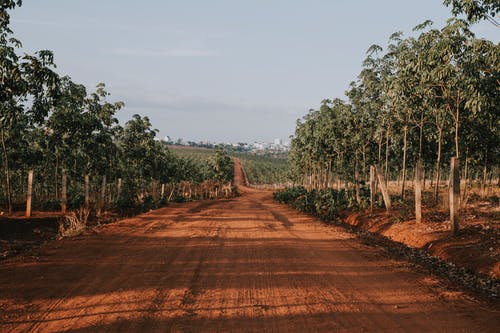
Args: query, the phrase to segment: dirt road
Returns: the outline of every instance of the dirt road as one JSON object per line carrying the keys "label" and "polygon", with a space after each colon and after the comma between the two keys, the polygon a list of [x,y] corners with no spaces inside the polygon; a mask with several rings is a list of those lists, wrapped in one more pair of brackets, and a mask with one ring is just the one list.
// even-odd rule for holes
{"label": "dirt road", "polygon": [[[11,259],[0,263],[0,332],[316,332],[495,332],[500,326],[499,313],[487,308],[457,292],[446,291],[434,278],[413,272],[403,263],[387,259],[379,249],[364,245],[340,228],[329,226],[273,202],[271,193],[242,188],[242,196],[234,199],[175,205],[95,229],[86,235],[47,244],[37,257]],[[237,171],[236,180],[241,182],[241,173]]]}

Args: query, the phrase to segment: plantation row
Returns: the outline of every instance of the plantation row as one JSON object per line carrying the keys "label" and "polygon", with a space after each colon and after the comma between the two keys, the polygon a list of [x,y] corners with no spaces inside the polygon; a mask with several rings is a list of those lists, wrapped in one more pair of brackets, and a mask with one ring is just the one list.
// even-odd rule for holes
{"label": "plantation row", "polygon": [[[225,148],[229,156],[240,160],[249,185],[254,186],[265,186],[274,185],[281,186],[290,183],[289,164],[286,156],[266,156],[239,152],[231,149],[231,146],[226,146]],[[170,146],[174,154],[194,160],[201,160],[205,159],[212,154],[212,150],[200,147]]]}
{"label": "plantation row", "polygon": [[249,183],[253,185],[285,184],[289,181],[288,166],[288,161],[284,158],[278,158],[246,154],[238,154],[238,156],[246,173]]}
{"label": "plantation row", "polygon": [[2,1],[0,8],[0,63],[2,78],[0,84],[1,176],[3,180],[0,186],[0,207],[11,212],[15,208],[20,209],[26,200],[28,172],[33,169],[33,202],[35,208],[60,209],[64,187],[68,208],[78,208],[85,203],[96,204],[100,201],[117,207],[146,209],[162,200],[176,198],[191,199],[197,197],[211,196],[232,179],[233,169],[232,161],[219,149],[204,160],[200,161],[173,155],[164,144],[155,139],[156,133],[147,117],[135,115],[122,127],[114,116],[125,104],[121,102],[108,102],[109,95],[103,84],[99,84],[94,92],[88,93],[85,87],[72,81],[69,76],[61,76],[56,72],[53,53],[44,49],[32,55],[20,55],[20,42],[15,39],[9,27],[9,11],[20,5],[22,1]]}
{"label": "plantation row", "polygon": [[376,44],[369,48],[360,74],[346,92],[347,100],[335,99],[324,99],[319,109],[310,111],[303,119],[298,121],[292,144],[290,158],[293,177],[296,182],[315,189],[325,189],[341,181],[363,183],[369,180],[369,165],[378,165],[386,180],[398,180],[400,186],[398,190],[402,198],[406,196],[407,180],[414,180],[414,171],[417,161],[421,161],[425,174],[424,179],[431,179],[434,187],[434,201],[438,200],[440,184],[448,175],[450,157],[459,157],[462,178],[469,186],[474,181],[482,183],[483,187],[497,181],[500,169],[500,46],[490,41],[476,38],[470,29],[471,22],[498,14],[500,7],[497,2],[477,1],[469,9],[463,1],[452,1],[454,14],[464,10],[471,21],[452,18],[440,29],[434,28],[429,20],[414,28],[416,36],[404,37],[400,31],[393,34],[385,51]]}

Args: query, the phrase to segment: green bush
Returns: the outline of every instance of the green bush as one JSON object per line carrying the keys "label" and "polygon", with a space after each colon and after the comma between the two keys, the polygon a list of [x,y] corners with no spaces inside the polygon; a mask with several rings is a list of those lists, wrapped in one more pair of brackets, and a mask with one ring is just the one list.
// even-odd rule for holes
{"label": "green bush", "polygon": [[67,208],[70,210],[75,210],[80,208],[83,207],[84,203],[84,194],[80,193],[75,193],[71,192],[73,193],[68,193]]}
{"label": "green bush", "polygon": [[143,197],[143,199],[141,205],[141,211],[143,212],[147,212],[155,208],[156,208],[156,206],[153,197],[150,195]]}
{"label": "green bush", "polygon": [[286,188],[282,190],[276,191],[273,195],[275,199],[276,200],[281,203],[290,203],[299,197],[306,194],[307,190],[303,187],[293,187],[291,188]]}
{"label": "green bush", "polygon": [[[274,198],[279,202],[289,204],[294,208],[302,212],[314,215],[324,220],[335,220],[339,215],[339,211],[347,209],[357,209],[369,207],[369,191],[366,187],[362,187],[360,191],[361,200],[360,204],[357,204],[355,190],[345,190],[343,189],[339,191],[334,189],[314,190],[307,190],[303,187],[293,187],[278,191],[274,193]],[[376,197],[376,199],[381,200],[381,198]]]}
{"label": "green bush", "polygon": [[61,208],[61,200],[57,199],[51,199],[47,201],[45,201],[40,203],[39,209],[43,211],[53,211],[60,210]]}

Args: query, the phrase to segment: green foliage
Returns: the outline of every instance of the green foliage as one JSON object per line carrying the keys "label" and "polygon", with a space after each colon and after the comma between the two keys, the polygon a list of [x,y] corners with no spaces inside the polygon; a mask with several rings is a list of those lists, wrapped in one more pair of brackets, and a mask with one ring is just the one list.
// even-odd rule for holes
{"label": "green foliage", "polygon": [[238,154],[237,156],[240,160],[249,180],[250,184],[278,184],[287,182],[289,179],[289,167],[287,158],[277,157],[273,157],[245,154]]}
{"label": "green foliage", "polygon": [[[223,188],[219,182],[229,182],[233,176],[233,162],[222,149],[218,148],[203,161],[174,155],[165,144],[156,139],[156,131],[148,118],[135,115],[122,127],[114,115],[125,106],[123,102],[110,102],[104,83],[99,83],[94,92],[88,92],[84,86],[76,83],[68,76],[61,77],[56,74],[53,52],[43,50],[30,54],[19,55],[20,41],[14,38],[9,27],[10,16],[9,11],[20,5],[21,1],[7,0],[0,3],[0,66],[2,77],[0,88],[1,171],[4,182],[0,187],[0,206],[7,206],[11,210],[15,199],[24,201],[26,188],[25,179],[28,170],[35,170],[35,197],[38,204],[42,201],[42,208],[58,208],[61,200],[61,175],[66,174],[68,181],[68,209],[77,209],[84,204],[83,183],[84,175],[90,175],[90,208],[97,206],[98,194],[101,190],[101,181],[105,175],[107,183],[106,195],[112,190],[114,207],[120,212],[128,215],[154,208],[163,200],[157,198],[159,184],[174,184],[185,181],[198,184],[208,180],[216,180],[207,186],[210,197],[217,197],[210,190]],[[174,200],[184,200],[185,193],[175,192]],[[124,182],[119,195],[117,185],[119,178]],[[189,200],[195,198],[189,194]]]}
{"label": "green foliage", "polygon": [[[468,20],[473,23],[481,20],[488,19],[492,19],[499,13],[500,9],[500,2],[497,0],[444,0],[443,3],[447,6],[452,6],[452,11],[453,15],[465,14]],[[497,23],[494,24],[498,25]]]}
{"label": "green foliage", "polygon": [[[283,183],[287,181],[289,177],[288,168],[288,161],[285,155],[277,157],[257,155],[249,153],[235,152],[228,149],[230,148],[224,145],[224,154],[230,157],[239,158],[251,184],[272,184]],[[172,146],[170,148],[175,155],[182,157],[194,164],[201,164],[200,168],[206,167],[204,172],[211,173],[209,166],[213,166],[213,162],[206,162],[214,159],[214,149],[221,149],[221,144],[213,149],[194,147]],[[233,170],[228,165],[227,169],[228,177],[232,177]],[[211,178],[211,176],[202,176],[202,178]]]}
{"label": "green foliage", "polygon": [[[323,220],[330,221],[337,219],[340,211],[348,209],[356,209],[360,208],[355,199],[355,193],[352,191],[329,189],[318,190],[314,189],[308,191],[303,187],[293,187],[281,190],[274,193],[274,199],[281,203],[285,203],[290,205],[299,211],[315,215]],[[366,208],[369,198],[368,191],[363,188],[361,206]]]}
{"label": "green foliage", "polygon": [[[433,170],[434,177],[439,178],[451,156],[458,156],[463,164],[467,163],[469,175],[477,175],[485,165],[493,172],[500,162],[500,120],[499,113],[500,97],[499,90],[500,74],[498,67],[500,56],[500,45],[474,37],[467,22],[454,18],[440,29],[432,28],[432,21],[426,21],[414,29],[420,34],[415,37],[403,38],[403,33],[397,32],[390,37],[386,50],[376,45],[370,47],[357,81],[351,83],[347,93],[348,101],[337,99],[324,99],[318,109],[310,110],[297,124],[290,152],[291,171],[295,181],[316,189],[323,189],[331,185],[333,178],[339,178],[352,183],[368,179],[369,165],[379,165],[386,178],[394,179],[402,174],[408,180],[408,169],[412,170],[419,159],[427,170]],[[360,175],[359,179],[355,179],[356,169]]]}
{"label": "green foliage", "polygon": [[224,182],[228,182],[232,181],[234,174],[234,163],[232,159],[228,156],[222,147],[215,147],[215,155],[209,159],[209,164],[212,170],[213,174],[213,178],[219,181]]}
{"label": "green foliage", "polygon": [[306,194],[307,190],[303,187],[299,186],[300,187],[296,187],[286,188],[273,193],[274,198],[279,202],[288,204],[292,202],[297,199],[297,198]]}

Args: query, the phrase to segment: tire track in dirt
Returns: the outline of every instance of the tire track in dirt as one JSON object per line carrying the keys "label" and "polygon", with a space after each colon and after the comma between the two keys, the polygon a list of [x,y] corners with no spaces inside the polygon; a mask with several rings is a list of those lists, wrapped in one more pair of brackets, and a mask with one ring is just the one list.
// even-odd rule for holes
{"label": "tire track in dirt", "polygon": [[468,299],[462,294],[450,291],[444,297],[429,288],[429,276],[407,269],[404,263],[387,259],[379,249],[365,245],[338,227],[329,226],[274,202],[271,193],[243,187],[238,182],[239,174],[236,168],[235,179],[243,196],[226,200],[178,204],[102,227],[82,236],[48,244],[42,248],[40,258],[13,258],[0,263],[0,332],[224,332],[228,331],[267,332],[400,332],[427,332],[438,331],[495,332],[500,325],[498,308],[489,308]]}

